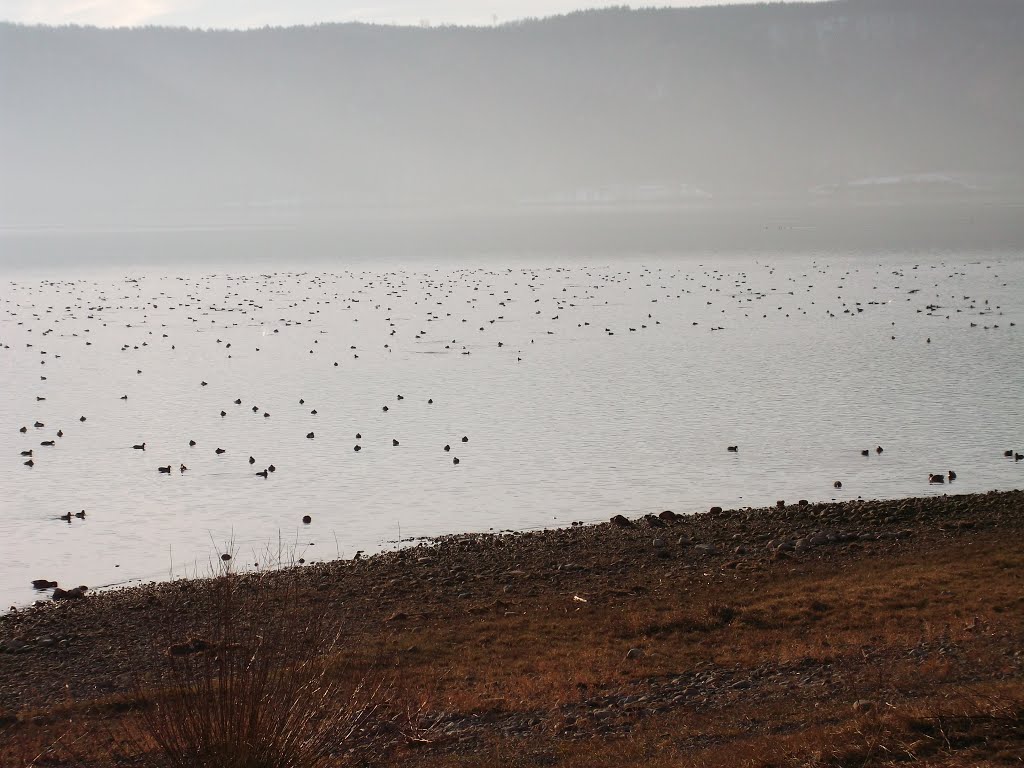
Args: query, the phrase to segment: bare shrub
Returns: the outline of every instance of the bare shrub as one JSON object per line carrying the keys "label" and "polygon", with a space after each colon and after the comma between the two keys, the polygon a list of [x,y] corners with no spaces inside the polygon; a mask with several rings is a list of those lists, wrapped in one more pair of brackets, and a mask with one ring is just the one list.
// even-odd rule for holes
{"label": "bare shrub", "polygon": [[707,606],[707,613],[710,620],[714,623],[723,626],[731,623],[737,614],[736,609],[727,604],[712,602]]}
{"label": "bare shrub", "polygon": [[338,649],[338,633],[320,612],[296,609],[297,583],[286,574],[258,575],[235,576],[227,573],[209,582],[210,623],[164,649],[163,672],[159,677],[136,675],[134,697],[145,702],[125,739],[134,754],[147,754],[151,765],[167,768],[306,768],[342,764],[356,757],[366,757],[381,747],[388,720],[382,709],[391,690],[381,681],[371,685],[368,673],[349,683],[329,667]]}

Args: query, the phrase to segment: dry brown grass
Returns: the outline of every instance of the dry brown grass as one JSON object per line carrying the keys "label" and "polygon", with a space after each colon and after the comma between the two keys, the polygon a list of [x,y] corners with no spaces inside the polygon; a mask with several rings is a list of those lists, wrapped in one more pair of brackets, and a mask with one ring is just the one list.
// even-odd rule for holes
{"label": "dry brown grass", "polygon": [[[168,647],[165,677],[138,677],[135,682],[134,698],[147,702],[125,732],[119,753],[146,754],[151,765],[170,768],[314,768],[338,764],[355,750],[372,750],[374,719],[383,704],[381,683],[369,688],[364,681],[342,693],[337,678],[328,674],[329,661],[339,651],[337,633],[322,615],[267,610],[267,604],[252,592],[251,581],[243,594],[240,580],[225,574],[217,579],[213,590],[212,621],[206,633]],[[277,587],[286,604],[297,595],[294,586]]]}
{"label": "dry brown grass", "polygon": [[[395,608],[340,625],[339,643],[295,641],[302,633],[290,631],[276,653],[264,657],[275,669],[300,671],[281,684],[290,691],[311,691],[312,712],[290,721],[316,745],[325,702],[345,713],[346,694],[383,665],[389,670],[389,699],[374,711],[377,724],[362,734],[374,747],[359,758],[368,765],[438,766],[697,767],[748,766],[752,768],[1019,765],[1024,754],[1024,664],[1019,639],[1024,636],[1024,557],[1012,539],[996,531],[921,547],[842,555],[827,560],[779,561],[754,570],[661,571],[625,579],[627,588],[603,589],[585,582],[567,590],[543,585],[493,601],[401,606],[407,618],[388,621]],[[171,695],[190,679],[219,679],[218,654],[195,656],[179,678],[145,681],[135,696],[19,714],[0,747],[0,765],[43,765],[74,748],[85,765],[111,765],[109,734],[134,729],[142,737],[117,742],[123,764],[155,759],[161,725],[145,725],[166,690],[166,714],[182,703]],[[604,732],[566,729],[587,703],[649,691],[659,680],[710,672],[720,683],[699,684],[676,704],[634,712],[620,708],[625,728]],[[306,622],[319,609],[318,595],[301,594],[285,600],[275,593],[245,592],[266,616],[295,607],[295,621]],[[341,764],[351,754],[337,740],[345,731],[334,721],[325,764]],[[517,730],[503,727],[525,713],[536,716],[537,724]],[[193,730],[183,742],[210,743],[217,741]],[[360,704],[352,704],[350,722],[360,722]],[[630,647],[644,651],[638,659],[625,658]],[[222,684],[196,691],[210,697]],[[215,706],[203,721],[216,720]],[[632,589],[633,580],[651,588]]]}

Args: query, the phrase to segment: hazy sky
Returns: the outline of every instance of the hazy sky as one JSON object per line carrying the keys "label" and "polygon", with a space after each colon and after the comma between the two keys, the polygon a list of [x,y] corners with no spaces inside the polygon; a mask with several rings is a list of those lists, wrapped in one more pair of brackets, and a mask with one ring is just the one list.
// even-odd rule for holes
{"label": "hazy sky", "polygon": [[[529,17],[554,15],[584,8],[628,4],[623,1],[581,0],[0,0],[0,20],[37,24],[74,24],[104,26],[169,25],[174,26],[232,28],[297,25],[333,21],[355,21],[397,24],[463,24],[481,25]],[[631,3],[632,7],[653,6],[689,6],[731,4],[750,0],[658,0],[654,2]]]}

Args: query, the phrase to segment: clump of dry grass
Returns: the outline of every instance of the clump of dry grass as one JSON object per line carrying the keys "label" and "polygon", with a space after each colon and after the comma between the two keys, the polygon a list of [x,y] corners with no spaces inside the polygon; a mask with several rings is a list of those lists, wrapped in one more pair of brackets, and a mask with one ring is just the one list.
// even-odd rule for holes
{"label": "clump of dry grass", "polygon": [[238,577],[226,572],[211,583],[213,609],[210,623],[184,640],[167,646],[161,678],[137,676],[134,683],[134,697],[147,703],[116,742],[130,754],[146,754],[149,764],[161,768],[313,768],[338,765],[379,750],[390,719],[382,713],[390,691],[381,678],[373,684],[366,674],[350,685],[330,667],[338,649],[339,633],[320,612],[289,610],[289,598],[297,598],[297,589],[280,583],[288,577],[276,574],[274,589],[277,598],[273,605],[260,597],[261,576]]}
{"label": "clump of dry grass", "polygon": [[966,692],[952,700],[874,709],[846,724],[833,736],[829,745],[817,752],[815,764],[835,768],[847,768],[912,763],[955,758],[959,761],[975,759],[1010,763],[1019,761],[1024,738],[1024,703],[1016,693],[987,695]]}

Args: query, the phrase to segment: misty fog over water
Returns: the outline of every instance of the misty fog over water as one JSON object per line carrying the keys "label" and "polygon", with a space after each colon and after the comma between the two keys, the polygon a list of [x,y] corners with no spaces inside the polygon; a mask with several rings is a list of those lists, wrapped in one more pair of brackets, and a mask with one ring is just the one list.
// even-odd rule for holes
{"label": "misty fog over water", "polygon": [[1013,0],[846,0],[841,2],[651,10],[610,9],[483,28],[401,28],[350,24],[240,31],[23,27],[0,23],[0,166],[0,224],[7,226],[109,226],[286,221],[294,223],[330,221],[341,214],[422,208],[458,211],[466,206],[673,206],[769,202],[1018,201],[1024,191],[1024,56],[1024,6]]}

